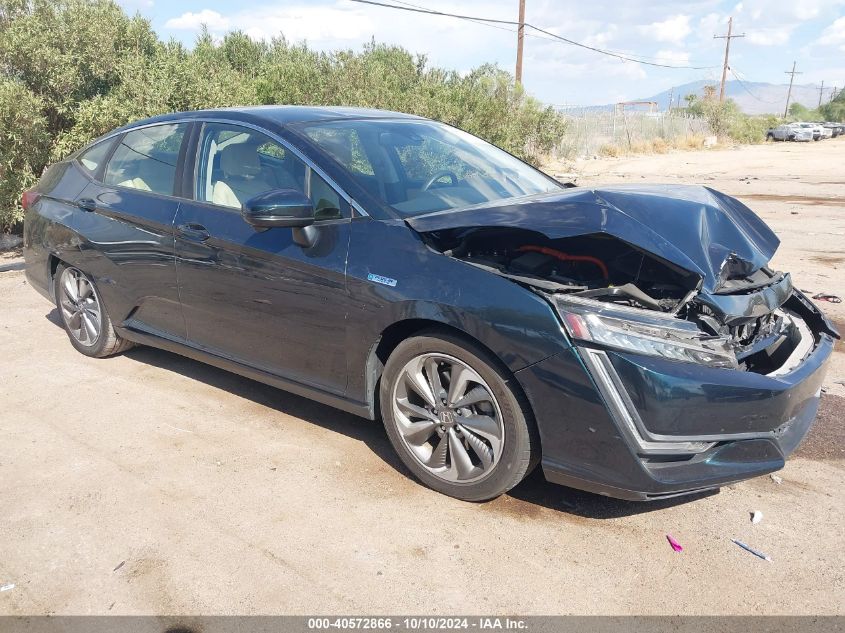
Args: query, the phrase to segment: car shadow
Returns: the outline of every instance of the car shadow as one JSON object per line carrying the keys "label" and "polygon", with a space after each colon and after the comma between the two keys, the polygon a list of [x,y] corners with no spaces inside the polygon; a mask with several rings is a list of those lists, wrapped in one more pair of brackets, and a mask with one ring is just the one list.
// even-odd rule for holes
{"label": "car shadow", "polygon": [[[380,421],[367,420],[306,398],[165,350],[144,346],[136,346],[122,354],[132,360],[182,375],[291,416],[362,442],[379,458],[403,476],[413,478],[411,473],[401,462],[392,447]],[[545,479],[539,466],[522,482],[501,498],[480,504],[495,513],[498,509],[507,515],[522,514],[528,517],[535,516],[537,507],[589,519],[609,519],[642,514],[686,503],[713,495],[716,491],[707,492],[681,497],[643,502],[634,502],[614,499],[550,483]],[[64,328],[57,309],[53,309],[46,317],[52,324]],[[507,503],[508,498],[517,504]]]}

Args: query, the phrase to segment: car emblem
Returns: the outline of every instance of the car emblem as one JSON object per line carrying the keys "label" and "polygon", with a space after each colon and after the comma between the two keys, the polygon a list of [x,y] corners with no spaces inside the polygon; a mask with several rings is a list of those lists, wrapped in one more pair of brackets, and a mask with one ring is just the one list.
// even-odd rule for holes
{"label": "car emblem", "polygon": [[452,412],[447,410],[444,410],[439,412],[439,419],[442,425],[448,425],[452,424],[454,420]]}

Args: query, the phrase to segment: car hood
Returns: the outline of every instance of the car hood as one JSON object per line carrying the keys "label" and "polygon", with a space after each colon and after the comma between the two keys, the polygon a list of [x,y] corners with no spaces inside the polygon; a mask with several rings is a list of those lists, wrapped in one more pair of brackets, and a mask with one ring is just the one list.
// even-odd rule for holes
{"label": "car hood", "polygon": [[512,199],[455,210],[437,212],[406,219],[407,224],[416,231],[422,233],[451,229],[489,227],[511,227],[535,231],[553,239],[600,233],[606,233],[702,277],[702,290],[710,293],[718,291],[728,277],[751,274],[768,263],[779,244],[779,240],[763,221],[738,200],[709,188],[700,186],[660,185],[623,186],[598,189],[573,188],[562,191]]}

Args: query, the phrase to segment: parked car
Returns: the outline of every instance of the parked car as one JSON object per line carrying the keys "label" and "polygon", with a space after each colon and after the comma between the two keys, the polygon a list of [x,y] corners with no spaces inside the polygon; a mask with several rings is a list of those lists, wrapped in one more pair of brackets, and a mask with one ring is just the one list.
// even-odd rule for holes
{"label": "parked car", "polygon": [[828,139],[833,137],[833,130],[825,125],[826,124],[819,122],[813,123],[821,132],[821,138]]}
{"label": "parked car", "polygon": [[824,136],[821,126],[813,123],[801,122],[797,123],[799,127],[810,131],[812,135],[813,140],[817,141],[821,140]]}
{"label": "parked car", "polygon": [[822,123],[821,126],[825,129],[830,131],[830,137],[835,138],[841,134],[845,131],[845,127],[840,123]]}
{"label": "parked car", "polygon": [[824,371],[839,333],[784,272],[768,266],[780,241],[744,203],[707,187],[670,185],[613,186],[594,189],[561,184],[498,148],[448,125],[413,116],[363,109],[270,106],[180,113],[150,118],[113,131],[48,169],[35,187],[24,194],[26,275],[31,285],[56,305],[71,344],[84,355],[101,358],[141,344],[170,350],[371,419],[380,417],[399,458],[420,481],[441,492],[466,500],[488,500],[515,486],[538,463],[551,481],[624,499],[652,499],[705,490],[779,469],[810,428],[817,410]]}
{"label": "parked car", "polygon": [[795,124],[783,124],[774,128],[770,128],[767,132],[766,138],[770,141],[778,140],[783,141],[809,141],[813,140],[812,130],[805,129]]}

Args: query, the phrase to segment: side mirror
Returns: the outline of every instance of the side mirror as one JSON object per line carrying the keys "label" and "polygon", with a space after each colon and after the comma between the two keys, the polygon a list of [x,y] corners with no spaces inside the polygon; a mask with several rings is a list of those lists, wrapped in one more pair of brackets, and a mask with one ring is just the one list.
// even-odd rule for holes
{"label": "side mirror", "polygon": [[312,201],[302,192],[291,189],[275,189],[258,195],[248,200],[243,204],[242,213],[244,220],[252,226],[261,228],[284,227],[300,228],[309,226],[314,223],[314,209]]}

